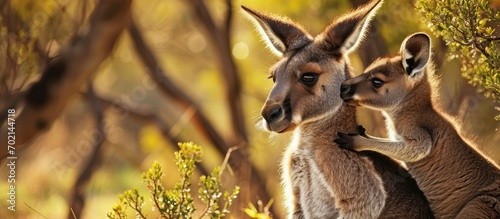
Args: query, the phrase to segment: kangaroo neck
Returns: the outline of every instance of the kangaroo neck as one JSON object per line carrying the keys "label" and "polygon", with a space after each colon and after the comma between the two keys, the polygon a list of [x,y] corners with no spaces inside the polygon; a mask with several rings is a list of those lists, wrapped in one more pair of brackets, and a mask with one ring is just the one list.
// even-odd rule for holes
{"label": "kangaroo neck", "polygon": [[356,118],[356,111],[354,107],[348,106],[344,103],[343,103],[337,111],[326,116],[322,119],[302,124],[294,131],[298,134],[304,137],[307,136],[313,137],[312,139],[308,138],[310,140],[318,139],[322,140],[326,138],[333,142],[334,137],[337,136],[337,132],[351,133],[356,132],[357,125]]}
{"label": "kangaroo neck", "polygon": [[384,111],[393,118],[400,117],[400,115],[410,115],[413,117],[417,115],[424,115],[428,116],[436,114],[434,108],[431,97],[431,86],[427,80],[427,76],[423,77],[421,82],[416,85],[397,106],[391,109],[385,110]]}

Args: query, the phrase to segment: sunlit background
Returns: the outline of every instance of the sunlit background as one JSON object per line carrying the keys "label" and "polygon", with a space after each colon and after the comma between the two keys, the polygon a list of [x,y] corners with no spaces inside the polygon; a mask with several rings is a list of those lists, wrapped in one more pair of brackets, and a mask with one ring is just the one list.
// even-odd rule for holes
{"label": "sunlit background", "polygon": [[[118,201],[118,195],[127,189],[138,188],[148,197],[140,175],[156,161],[163,165],[165,186],[170,188],[178,178],[173,159],[177,146],[165,138],[157,123],[136,118],[131,111],[155,114],[169,134],[183,141],[191,141],[204,147],[203,165],[209,170],[221,164],[224,158],[192,122],[193,108],[180,106],[162,93],[146,72],[146,68],[134,50],[129,33],[124,31],[111,56],[102,63],[93,80],[96,94],[113,102],[128,106],[129,112],[111,107],[104,108],[105,140],[102,151],[102,158],[85,189],[85,207],[81,218],[103,218]],[[278,218],[282,216],[279,160],[290,138],[290,134],[277,135],[264,132],[255,125],[260,121],[260,110],[272,85],[272,80],[268,80],[268,68],[278,59],[268,51],[252,25],[240,12],[240,5],[289,17],[301,24],[314,35],[322,31],[329,21],[362,1],[350,0],[306,0],[288,1],[268,0],[232,1],[233,17],[230,33],[230,52],[241,77],[243,117],[248,133],[248,144],[239,147],[259,172],[265,186],[274,200],[273,206]],[[69,202],[75,182],[92,149],[96,131],[93,111],[83,93],[73,99],[47,132],[41,135],[25,150],[19,152],[16,169],[17,200],[15,215],[8,211],[6,202],[7,174],[6,164],[1,166],[0,183],[1,193],[0,218],[58,218],[67,218],[70,213]],[[224,80],[217,57],[217,51],[202,25],[195,17],[188,0],[136,0],[132,6],[133,16],[146,41],[171,79],[199,105],[219,133],[230,143],[234,139]],[[463,124],[460,128],[465,136],[477,143],[479,149],[500,164],[500,121],[495,121],[495,104],[471,88],[460,75],[460,64],[458,60],[447,60],[444,54],[446,47],[439,39],[435,39],[433,46],[442,81],[441,95],[444,107]],[[16,0],[11,3],[16,14],[26,22],[24,29],[38,40],[50,57],[66,45],[74,33],[85,31],[86,19],[97,1],[45,0]],[[373,32],[385,43],[377,45],[389,54],[397,53],[402,40],[411,33],[428,30],[414,6],[414,1],[397,1],[387,0],[373,22]],[[243,201],[236,203],[232,210],[234,218],[244,217],[243,209],[251,202],[255,204],[262,198],[248,192],[250,181],[232,176],[229,170],[223,176],[224,186],[240,185]],[[29,88],[29,82],[36,81],[41,68],[35,57],[29,55],[33,51],[18,49],[22,60],[21,75],[16,83],[20,85],[25,78],[27,82],[20,89]],[[383,120],[379,114],[364,109],[359,111],[359,123],[367,127],[368,133],[377,136],[385,136]],[[214,21],[221,23],[227,7],[226,0],[205,0]],[[361,53],[369,54],[372,35],[368,35],[359,52],[351,55],[351,62],[356,72],[361,72],[364,66]]]}

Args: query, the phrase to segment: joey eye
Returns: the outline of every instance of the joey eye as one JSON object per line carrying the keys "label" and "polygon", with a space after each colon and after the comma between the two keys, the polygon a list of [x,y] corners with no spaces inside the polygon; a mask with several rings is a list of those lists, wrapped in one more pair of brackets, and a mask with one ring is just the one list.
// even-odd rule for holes
{"label": "joey eye", "polygon": [[379,88],[383,86],[385,82],[377,78],[373,78],[371,81],[372,85],[376,88]]}
{"label": "joey eye", "polygon": [[302,74],[300,81],[303,84],[307,86],[311,86],[315,85],[318,79],[318,74],[308,72],[310,73],[306,73]]}

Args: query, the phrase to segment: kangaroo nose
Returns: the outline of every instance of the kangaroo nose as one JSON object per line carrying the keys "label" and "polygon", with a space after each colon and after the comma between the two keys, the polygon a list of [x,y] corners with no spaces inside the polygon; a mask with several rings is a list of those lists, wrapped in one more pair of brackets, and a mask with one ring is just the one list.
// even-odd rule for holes
{"label": "kangaroo nose", "polygon": [[277,106],[272,107],[268,110],[264,110],[262,113],[263,118],[265,119],[267,123],[271,123],[277,120],[281,117],[283,111],[281,107],[282,106],[277,105]]}

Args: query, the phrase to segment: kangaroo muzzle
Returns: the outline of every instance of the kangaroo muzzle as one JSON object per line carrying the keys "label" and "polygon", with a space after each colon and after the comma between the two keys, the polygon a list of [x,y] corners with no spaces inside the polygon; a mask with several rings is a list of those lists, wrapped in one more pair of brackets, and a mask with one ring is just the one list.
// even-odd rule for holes
{"label": "kangaroo muzzle", "polygon": [[291,110],[287,109],[288,108],[286,103],[278,103],[274,102],[276,103],[265,104],[261,112],[261,114],[266,123],[266,130],[281,133],[287,131],[290,127],[294,127],[291,121],[291,115],[289,115]]}

